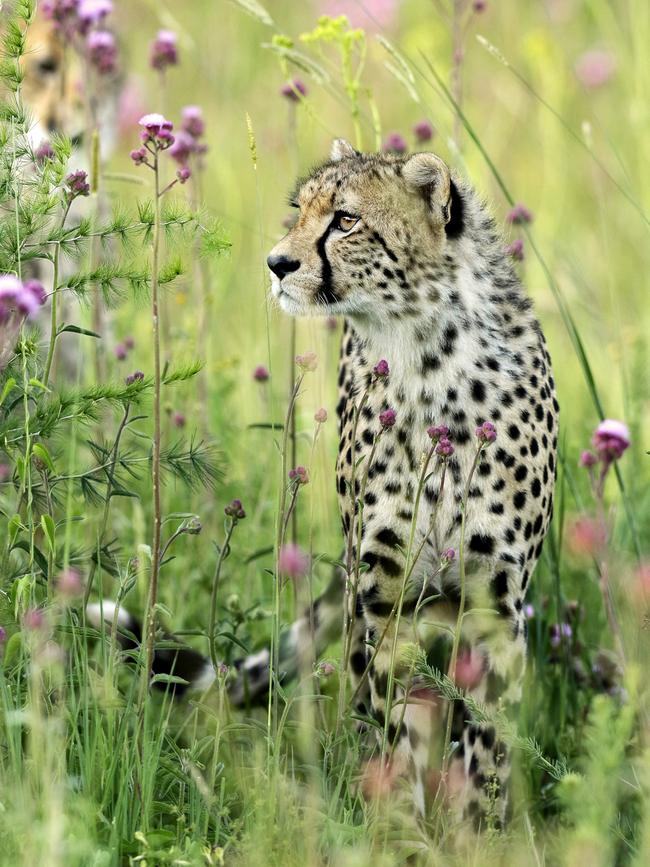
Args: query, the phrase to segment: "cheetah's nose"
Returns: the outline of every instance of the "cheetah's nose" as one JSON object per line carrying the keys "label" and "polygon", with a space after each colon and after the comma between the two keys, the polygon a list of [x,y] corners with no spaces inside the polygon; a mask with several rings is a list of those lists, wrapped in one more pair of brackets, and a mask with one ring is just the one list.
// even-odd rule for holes
{"label": "cheetah's nose", "polygon": [[283,255],[272,255],[267,258],[267,264],[269,268],[280,280],[289,273],[298,270],[300,266],[300,262],[296,260],[292,260]]}

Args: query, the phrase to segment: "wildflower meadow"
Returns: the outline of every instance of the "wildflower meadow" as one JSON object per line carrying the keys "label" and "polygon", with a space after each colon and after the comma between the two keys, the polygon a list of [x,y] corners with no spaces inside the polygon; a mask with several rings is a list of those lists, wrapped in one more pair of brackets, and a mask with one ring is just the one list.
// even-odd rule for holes
{"label": "wildflower meadow", "polygon": [[[650,4],[641,0],[304,0],[0,0],[0,866],[181,865],[388,867],[407,864],[602,867],[650,864],[650,337],[650,176],[645,160],[650,134]],[[340,137],[367,153],[435,152],[484,197],[502,234],[502,248],[532,299],[552,359],[560,418],[553,519],[521,609],[528,629],[522,696],[514,711],[490,708],[470,696],[484,674],[480,657],[459,640],[466,610],[464,517],[457,547],[440,549],[432,579],[460,569],[460,600],[444,667],[428,659],[414,631],[405,665],[423,700],[438,708],[439,754],[424,782],[426,813],[414,809],[387,743],[389,728],[354,704],[361,685],[350,676],[358,581],[367,565],[341,529],[335,471],[339,446],[337,369],[343,317],[288,317],[272,297],[266,257],[296,219],[290,192]],[[507,819],[464,833],[454,821],[454,705],[495,733],[511,755]],[[287,653],[292,624],[302,613],[313,632],[315,604],[339,570],[346,587],[337,634],[322,652]],[[458,444],[450,418],[431,425],[408,506],[417,515],[435,467],[443,486]],[[352,465],[353,517],[362,502],[378,449],[396,435],[400,406],[383,407],[368,459]],[[473,459],[460,505],[463,516],[484,454],[496,453],[507,434],[496,417],[470,428]],[[354,410],[359,418],[374,390],[390,379],[393,360],[388,349],[375,358]],[[409,575],[423,548],[410,531],[402,591],[390,617],[401,617]],[[243,659],[268,674],[258,695],[242,675]],[[401,674],[388,672],[388,704]],[[368,660],[380,648],[367,637]],[[413,608],[425,606],[425,584]]]}

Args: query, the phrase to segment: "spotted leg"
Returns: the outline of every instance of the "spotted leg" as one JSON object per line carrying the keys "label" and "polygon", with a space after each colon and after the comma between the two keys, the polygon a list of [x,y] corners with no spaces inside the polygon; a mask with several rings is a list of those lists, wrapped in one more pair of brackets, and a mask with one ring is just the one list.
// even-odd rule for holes
{"label": "spotted leg", "polygon": [[[480,660],[478,676],[475,664],[466,665],[468,682],[463,683],[463,670],[457,666],[457,679],[475,701],[485,706],[490,714],[505,714],[520,701],[526,649],[524,620],[515,587],[519,586],[519,577],[516,570],[510,570],[499,564],[495,569],[491,584],[493,607],[489,614],[478,606],[475,614],[470,609],[466,620],[472,658]],[[510,760],[506,746],[498,737],[493,724],[472,722],[470,713],[465,711],[460,760],[463,766],[464,780],[458,805],[463,819],[471,821],[475,829],[502,828],[506,817]]]}

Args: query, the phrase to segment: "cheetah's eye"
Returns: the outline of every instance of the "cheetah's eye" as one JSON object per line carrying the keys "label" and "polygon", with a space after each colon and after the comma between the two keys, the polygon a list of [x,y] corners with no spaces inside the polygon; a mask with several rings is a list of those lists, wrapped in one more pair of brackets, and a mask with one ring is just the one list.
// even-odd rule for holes
{"label": "cheetah's eye", "polygon": [[344,232],[348,232],[356,225],[360,218],[346,213],[340,212],[335,215],[334,224],[334,228]]}
{"label": "cheetah's eye", "polygon": [[50,75],[56,73],[58,69],[59,65],[57,59],[53,57],[44,57],[38,64],[38,69],[40,74],[45,75]]}

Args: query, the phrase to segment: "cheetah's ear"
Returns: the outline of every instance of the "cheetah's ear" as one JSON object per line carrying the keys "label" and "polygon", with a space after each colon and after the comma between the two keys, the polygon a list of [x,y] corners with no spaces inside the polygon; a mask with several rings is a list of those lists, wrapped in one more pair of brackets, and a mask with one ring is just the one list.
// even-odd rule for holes
{"label": "cheetah's ear", "polygon": [[450,220],[450,211],[449,207],[451,188],[450,172],[444,161],[433,153],[424,152],[414,154],[404,164],[402,172],[407,185],[416,190],[420,190],[429,203],[434,214],[440,214],[445,224]]}
{"label": "cheetah's ear", "polygon": [[330,159],[334,162],[339,161],[345,158],[355,157],[359,156],[359,153],[347,140],[340,138],[333,140],[330,153]]}

